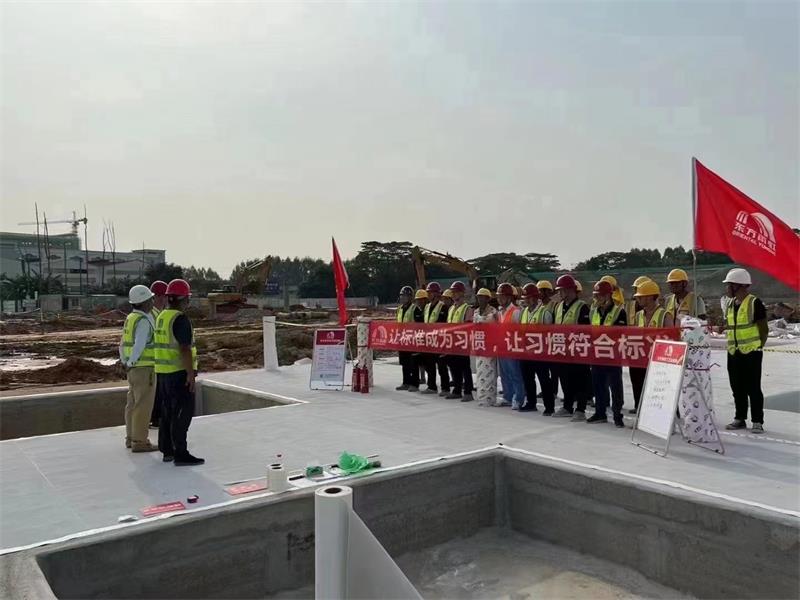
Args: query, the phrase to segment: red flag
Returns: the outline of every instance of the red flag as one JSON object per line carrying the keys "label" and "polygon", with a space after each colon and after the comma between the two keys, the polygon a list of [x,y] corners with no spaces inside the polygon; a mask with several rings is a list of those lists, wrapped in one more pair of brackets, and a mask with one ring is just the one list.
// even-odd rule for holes
{"label": "red flag", "polygon": [[695,199],[694,248],[728,255],[735,262],[754,267],[770,275],[795,289],[800,290],[800,237],[786,224],[765,208],[694,159]]}
{"label": "red flag", "polygon": [[346,324],[348,319],[347,314],[345,298],[345,291],[349,286],[349,278],[334,239],[332,237],[333,261],[333,268],[335,280],[337,300],[339,315],[339,324],[342,326]]}

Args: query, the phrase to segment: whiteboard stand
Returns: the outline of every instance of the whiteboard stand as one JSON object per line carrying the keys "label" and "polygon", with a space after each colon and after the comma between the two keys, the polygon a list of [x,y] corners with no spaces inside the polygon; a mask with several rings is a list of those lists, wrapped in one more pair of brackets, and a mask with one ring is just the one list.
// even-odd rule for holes
{"label": "whiteboard stand", "polygon": [[318,329],[314,331],[314,341],[309,386],[310,390],[324,390],[328,389],[342,391],[345,387],[345,382],[347,343],[346,328],[336,328],[334,329]]}
{"label": "whiteboard stand", "polygon": [[[633,429],[631,443],[643,449],[663,457],[667,456],[672,436],[675,431],[676,415],[682,384],[684,364],[688,347],[688,343],[665,340],[656,340],[652,345],[640,403]],[[663,441],[663,447],[640,441],[642,433]]]}

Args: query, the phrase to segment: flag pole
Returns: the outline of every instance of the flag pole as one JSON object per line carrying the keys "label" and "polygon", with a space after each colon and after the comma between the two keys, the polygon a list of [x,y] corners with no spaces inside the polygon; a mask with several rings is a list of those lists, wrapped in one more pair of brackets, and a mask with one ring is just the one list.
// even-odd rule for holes
{"label": "flag pole", "polygon": [[693,234],[692,257],[693,261],[692,266],[692,274],[694,294],[694,299],[693,314],[697,316],[698,304],[697,267],[696,246],[696,219],[697,191],[696,158],[692,156],[692,222]]}

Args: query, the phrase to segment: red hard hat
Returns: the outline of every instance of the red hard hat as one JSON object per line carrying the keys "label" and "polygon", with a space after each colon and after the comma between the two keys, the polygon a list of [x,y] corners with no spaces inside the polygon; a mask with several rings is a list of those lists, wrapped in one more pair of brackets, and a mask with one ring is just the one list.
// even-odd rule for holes
{"label": "red hard hat", "polygon": [[556,289],[577,289],[576,283],[574,278],[570,274],[566,274],[559,277],[556,281]]}
{"label": "red hard hat", "polygon": [[508,283],[501,283],[498,287],[496,293],[499,295],[514,296],[514,289],[512,285]]}
{"label": "red hard hat", "polygon": [[164,281],[156,280],[150,286],[150,291],[155,295],[166,295],[168,286]]}
{"label": "red hard hat", "polygon": [[593,289],[595,293],[602,295],[611,295],[614,290],[612,285],[610,282],[601,280],[596,283],[595,284]]}
{"label": "red hard hat", "polygon": [[460,281],[456,281],[451,284],[450,289],[456,292],[460,292],[465,293],[466,291],[466,287],[464,283]]}
{"label": "red hard hat", "polygon": [[524,295],[529,298],[539,298],[539,289],[535,283],[528,283],[523,286],[522,290]]}
{"label": "red hard hat", "polygon": [[429,282],[426,287],[426,291],[436,293],[441,293],[442,291],[441,285],[437,282]]}
{"label": "red hard hat", "polygon": [[173,279],[167,286],[166,293],[167,295],[174,296],[187,297],[191,295],[191,291],[190,286],[185,280],[181,279]]}

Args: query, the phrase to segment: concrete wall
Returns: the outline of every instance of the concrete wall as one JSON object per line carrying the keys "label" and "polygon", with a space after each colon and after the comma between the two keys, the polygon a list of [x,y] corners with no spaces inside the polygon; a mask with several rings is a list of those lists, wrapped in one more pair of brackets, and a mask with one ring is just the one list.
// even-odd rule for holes
{"label": "concrete wall", "polygon": [[[10,439],[123,425],[127,391],[127,387],[114,387],[18,396],[0,397],[0,440]],[[233,387],[226,387],[222,384],[209,384],[201,381],[197,397],[196,416],[270,407],[286,404],[286,401],[275,399],[265,394],[245,393]]]}

